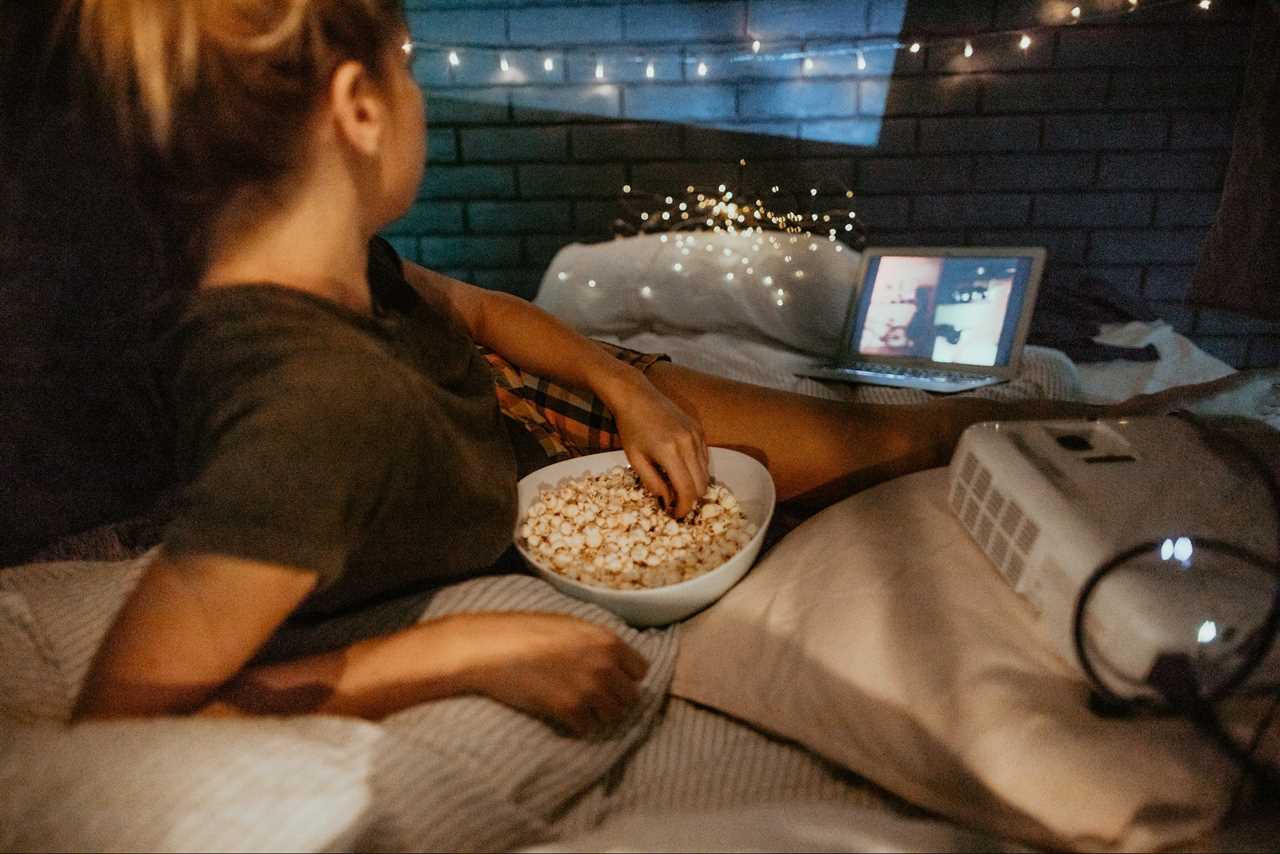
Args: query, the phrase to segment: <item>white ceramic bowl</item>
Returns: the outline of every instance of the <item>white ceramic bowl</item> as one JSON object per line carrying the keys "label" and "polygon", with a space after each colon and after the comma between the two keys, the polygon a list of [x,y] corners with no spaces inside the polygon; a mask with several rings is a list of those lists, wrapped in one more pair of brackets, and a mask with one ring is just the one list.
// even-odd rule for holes
{"label": "white ceramic bowl", "polygon": [[742,549],[718,567],[693,579],[668,586],[635,590],[623,590],[586,584],[563,576],[541,563],[520,543],[519,530],[522,521],[542,490],[588,474],[601,474],[616,466],[629,466],[624,451],[605,452],[552,464],[521,479],[518,485],[519,516],[513,538],[522,558],[538,574],[564,593],[599,605],[616,614],[631,625],[641,627],[665,625],[695,613],[718,599],[745,575],[759,552],[775,506],[775,486],[766,468],[754,459],[737,451],[714,447],[709,449],[710,475],[733,492],[747,518],[757,526],[757,533]]}

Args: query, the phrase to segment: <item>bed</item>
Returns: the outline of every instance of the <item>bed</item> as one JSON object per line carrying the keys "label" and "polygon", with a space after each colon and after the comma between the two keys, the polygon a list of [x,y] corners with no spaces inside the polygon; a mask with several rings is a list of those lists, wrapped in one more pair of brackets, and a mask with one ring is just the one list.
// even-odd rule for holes
{"label": "bed", "polygon": [[[152,554],[119,561],[40,563],[0,573],[0,850],[1025,850],[1039,847],[1132,850],[1194,845],[1266,850],[1277,829],[1238,820],[1223,836],[1232,769],[1179,722],[1098,722],[1082,712],[1083,685],[1034,638],[1033,616],[998,582],[939,499],[942,469],[898,479],[834,505],[785,535],[726,599],[677,627],[639,631],[524,574],[496,575],[410,596],[329,623],[280,632],[262,656],[295,656],[447,613],[504,607],[572,613],[614,628],[651,660],[639,709],[608,737],[578,741],[481,697],[456,698],[404,711],[378,724],[327,718],[244,721],[165,720],[65,726],[94,649]],[[641,235],[608,243],[567,246],[548,268],[537,303],[589,335],[641,350],[667,352],[679,364],[799,393],[889,403],[921,400],[924,393],[827,384],[793,376],[795,366],[835,348],[857,254],[833,244],[795,250],[729,235]],[[1156,346],[1158,362],[1081,366],[1057,350],[1031,346],[1018,379],[978,393],[997,397],[1114,400],[1232,371],[1159,322],[1107,326],[1100,338],[1123,346]],[[729,283],[724,274],[745,265],[794,283],[784,289]],[[1242,726],[1261,712],[1241,708]]]}

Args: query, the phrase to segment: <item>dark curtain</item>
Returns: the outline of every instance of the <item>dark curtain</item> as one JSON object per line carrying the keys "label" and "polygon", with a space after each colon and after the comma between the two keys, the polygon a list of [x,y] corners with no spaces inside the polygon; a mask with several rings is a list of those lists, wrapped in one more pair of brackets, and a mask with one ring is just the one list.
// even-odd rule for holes
{"label": "dark curtain", "polygon": [[1245,85],[1234,128],[1233,148],[1217,218],[1201,248],[1201,255],[1193,279],[1190,300],[1200,306],[1226,309],[1272,320],[1280,320],[1280,0],[1259,0],[1256,9]]}

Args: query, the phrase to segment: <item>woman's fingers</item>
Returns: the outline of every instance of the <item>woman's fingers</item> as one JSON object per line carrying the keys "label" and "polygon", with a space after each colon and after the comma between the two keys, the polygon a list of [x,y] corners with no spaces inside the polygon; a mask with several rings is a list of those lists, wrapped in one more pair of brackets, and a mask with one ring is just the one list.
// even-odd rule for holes
{"label": "woman's fingers", "polygon": [[627,448],[626,455],[633,469],[639,477],[643,486],[651,493],[662,501],[665,507],[670,508],[675,502],[675,496],[666,481],[656,468],[645,458],[639,454]]}

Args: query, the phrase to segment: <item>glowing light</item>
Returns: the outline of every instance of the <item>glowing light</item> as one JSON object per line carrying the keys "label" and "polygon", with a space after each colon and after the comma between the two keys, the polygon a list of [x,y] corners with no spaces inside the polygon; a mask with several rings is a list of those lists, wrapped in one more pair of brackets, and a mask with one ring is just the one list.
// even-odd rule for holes
{"label": "glowing light", "polygon": [[558,275],[558,279],[561,281],[565,281],[569,278],[569,274],[566,272],[560,272]]}
{"label": "glowing light", "polygon": [[554,71],[555,65],[553,57],[548,57],[544,59],[543,67],[545,71],[550,72]]}
{"label": "glowing light", "polygon": [[1174,544],[1173,553],[1173,557],[1177,560],[1184,563],[1188,562],[1191,558],[1194,550],[1191,538],[1185,537],[1178,537]]}
{"label": "glowing light", "polygon": [[1205,621],[1200,626],[1197,635],[1198,643],[1205,644],[1210,643],[1216,639],[1218,635],[1218,630],[1215,621]]}
{"label": "glowing light", "polygon": [[414,48],[413,44],[411,40],[406,40],[401,47],[402,51],[407,55],[412,55]]}
{"label": "glowing light", "polygon": [[589,287],[593,288],[597,287],[597,283],[596,280],[592,279],[587,282],[588,286]]}
{"label": "glowing light", "polygon": [[641,296],[647,299],[652,298],[653,292],[651,287],[646,285],[641,288],[640,292]]}
{"label": "glowing light", "polygon": [[1031,46],[1032,42],[1031,38],[1027,35],[1024,34],[1021,38],[1019,42],[1019,47],[1025,51]]}
{"label": "glowing light", "polygon": [[771,286],[774,282],[774,278],[771,276],[765,276],[762,282],[765,286]]}
{"label": "glowing light", "polygon": [[500,67],[503,72],[510,72],[510,64],[508,60],[505,56],[500,56]]}
{"label": "glowing light", "polygon": [[673,270],[676,272],[683,272],[683,264],[678,262],[673,265]]}
{"label": "glowing light", "polygon": [[909,51],[913,54],[919,53],[921,48],[920,42],[913,42],[910,46]]}
{"label": "glowing light", "polygon": [[1200,9],[1207,11],[1211,9],[1211,4],[1210,0],[1201,0],[1198,5]]}
{"label": "glowing light", "polygon": [[1070,13],[1073,18],[1080,19],[1082,11],[1080,6],[1076,6],[1071,9]]}
{"label": "glowing light", "polygon": [[624,193],[628,193],[627,194],[631,193],[632,189],[631,185],[627,184],[628,185],[624,185],[622,189]]}
{"label": "glowing light", "polygon": [[603,62],[598,61],[595,70],[595,75],[596,79],[603,79],[605,75],[605,70]]}
{"label": "glowing light", "polygon": [[806,57],[803,64],[805,71],[811,71],[814,67],[814,63],[812,58]]}
{"label": "glowing light", "polygon": [[971,42],[966,42],[964,50],[964,57],[969,58],[973,56],[974,50]]}
{"label": "glowing light", "polygon": [[461,61],[459,56],[456,51],[452,51],[449,53],[448,60],[450,65],[455,67],[459,66]]}
{"label": "glowing light", "polygon": [[655,66],[653,62],[649,62],[646,67],[645,73],[647,78],[652,79],[656,76],[656,70]]}
{"label": "glowing light", "polygon": [[759,53],[761,49],[761,42],[758,40],[754,40],[752,44],[752,49],[753,53]]}
{"label": "glowing light", "polygon": [[735,280],[735,275],[733,272],[725,273],[725,280],[731,282]]}
{"label": "glowing light", "polygon": [[705,62],[699,62],[697,68],[697,72],[698,76],[703,77],[707,76],[708,71],[708,67]]}
{"label": "glowing light", "polygon": [[866,58],[863,52],[860,49],[856,54],[856,67],[860,70],[866,70],[867,66]]}

